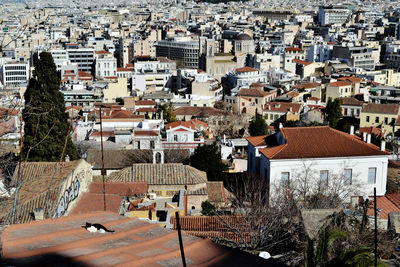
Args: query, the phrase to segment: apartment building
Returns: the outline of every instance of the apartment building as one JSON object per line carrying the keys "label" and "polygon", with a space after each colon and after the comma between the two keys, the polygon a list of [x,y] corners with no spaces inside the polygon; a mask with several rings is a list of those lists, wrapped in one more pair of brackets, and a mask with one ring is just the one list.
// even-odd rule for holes
{"label": "apartment building", "polygon": [[17,87],[26,86],[28,83],[30,76],[30,72],[29,70],[30,66],[29,62],[23,62],[11,61],[9,62],[5,62],[1,67],[1,72],[0,72],[2,84],[3,84],[4,88]]}
{"label": "apartment building", "polygon": [[67,48],[68,56],[69,59],[71,63],[75,63],[79,65],[78,66],[79,71],[92,72],[93,64],[95,59],[95,55],[94,51],[96,51],[92,48]]}
{"label": "apartment building", "polygon": [[156,57],[166,57],[170,59],[175,60],[178,68],[190,68],[195,69],[199,68],[199,63],[200,47],[199,40],[194,38],[186,37],[176,37],[172,39],[162,40],[158,41],[155,45],[156,49]]}
{"label": "apartment building", "polygon": [[346,7],[338,5],[331,5],[329,6],[320,6],[318,12],[318,21],[321,26],[323,26],[333,24],[342,24],[346,22],[349,18],[350,12]]}

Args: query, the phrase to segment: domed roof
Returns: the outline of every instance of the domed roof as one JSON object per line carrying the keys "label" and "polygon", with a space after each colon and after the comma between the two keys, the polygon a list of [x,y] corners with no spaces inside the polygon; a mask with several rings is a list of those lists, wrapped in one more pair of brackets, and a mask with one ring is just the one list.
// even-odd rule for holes
{"label": "domed roof", "polygon": [[235,37],[235,40],[241,41],[248,40],[253,40],[248,34],[242,33],[238,35]]}

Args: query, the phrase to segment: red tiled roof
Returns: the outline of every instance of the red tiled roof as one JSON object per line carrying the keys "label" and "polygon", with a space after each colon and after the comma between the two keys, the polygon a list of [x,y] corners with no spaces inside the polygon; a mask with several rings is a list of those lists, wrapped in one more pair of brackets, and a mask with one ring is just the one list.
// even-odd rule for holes
{"label": "red tiled roof", "polygon": [[289,47],[285,48],[285,51],[288,52],[300,52],[304,51],[300,48],[292,47]]}
{"label": "red tiled roof", "polygon": [[95,51],[96,54],[110,54],[112,53],[104,50],[99,50],[101,51]]}
{"label": "red tiled roof", "polygon": [[361,82],[361,78],[349,76],[345,77],[341,77],[336,80],[343,81],[347,81],[353,83],[357,83]]}
{"label": "red tiled roof", "polygon": [[236,71],[240,73],[249,72],[255,72],[259,70],[254,68],[248,67],[243,67],[241,68],[237,68]]}
{"label": "red tiled roof", "polygon": [[305,83],[296,85],[294,88],[301,89],[307,89],[316,88],[316,87],[321,85],[321,83],[314,82],[316,83]]}
{"label": "red tiled roof", "polygon": [[313,63],[311,62],[305,61],[298,59],[293,59],[293,63],[294,62],[301,65],[307,66]]}
{"label": "red tiled roof", "polygon": [[142,105],[145,106],[143,105],[148,106],[150,105],[155,106],[156,104],[156,102],[155,101],[147,100],[142,100],[135,102],[135,105],[138,106]]}
{"label": "red tiled roof", "polygon": [[310,97],[306,99],[308,100],[317,101],[322,100],[320,98],[316,97]]}
{"label": "red tiled roof", "polygon": [[[121,216],[115,213],[102,211],[61,217],[56,219],[50,219],[23,224],[17,224],[9,226],[3,231],[1,240],[2,254],[2,261],[13,266],[142,266],[176,266],[181,264],[177,232],[162,228],[157,224],[138,219]],[[185,256],[189,265],[198,266],[272,266],[277,264],[272,260],[266,260],[252,254],[220,246],[207,239],[202,239],[183,233],[182,238],[185,251]],[[112,233],[90,233],[82,227],[86,222],[103,224],[107,228],[116,231]]]}
{"label": "red tiled roof", "polygon": [[131,68],[126,68],[121,67],[117,68],[117,71],[120,72],[131,72],[134,70]]}
{"label": "red tiled roof", "polygon": [[263,135],[261,136],[247,137],[246,140],[251,144],[254,146],[264,146],[266,145],[265,138],[269,135]]}
{"label": "red tiled roof", "polygon": [[379,136],[384,137],[386,130],[384,129],[379,128],[370,126],[371,127],[360,127],[359,131],[359,135],[362,136],[365,131],[368,134],[372,134],[376,136]]}
{"label": "red tiled roof", "polygon": [[88,72],[80,71],[79,73],[78,71],[78,76],[81,78],[85,77],[90,78],[92,78],[92,75]]}
{"label": "red tiled roof", "polygon": [[352,85],[352,83],[350,82],[342,81],[339,81],[335,82],[329,83],[329,86],[335,87],[348,86]]}
{"label": "red tiled roof", "polygon": [[71,109],[80,110],[78,111],[82,110],[82,107],[71,105],[72,106],[68,106],[66,109],[67,111]]}
{"label": "red tiled roof", "polygon": [[[380,219],[387,220],[390,212],[400,212],[400,206],[397,204],[400,204],[397,200],[399,196],[398,197],[398,192],[397,195],[389,196],[390,195],[381,196],[377,196],[376,199],[376,204],[378,211],[378,218]],[[374,209],[372,204],[368,209],[367,214],[370,216],[374,216]],[[372,196],[370,197],[369,198],[371,203],[374,203],[374,197]],[[397,202],[393,202],[392,199],[395,201]]]}
{"label": "red tiled roof", "polygon": [[271,94],[270,92],[266,92],[262,90],[258,89],[248,89],[242,88],[238,93],[239,96],[246,96],[259,97],[263,97]]}
{"label": "red tiled roof", "polygon": [[344,97],[346,98],[341,98],[342,102],[342,105],[355,106],[363,106],[363,102],[353,97]]}
{"label": "red tiled roof", "polygon": [[280,102],[269,102],[271,103],[267,103],[264,108],[264,111],[269,111],[285,113],[288,112],[292,107],[292,112],[294,112],[298,113],[301,111],[302,105],[301,103]]}
{"label": "red tiled roof", "polygon": [[365,105],[362,110],[362,112],[374,113],[389,114],[398,114],[399,112],[399,105],[397,104],[379,104],[371,103],[366,105]]}
{"label": "red tiled roof", "polygon": [[19,110],[15,109],[4,108],[0,108],[0,119],[3,119],[3,117],[10,116],[14,116],[18,114],[19,114]]}
{"label": "red tiled roof", "polygon": [[200,118],[214,116],[219,116],[226,115],[229,113],[226,111],[221,110],[211,107],[182,107],[175,109],[174,112],[177,115],[188,115],[195,116]]}
{"label": "red tiled roof", "polygon": [[165,126],[166,131],[167,130],[181,126],[191,129],[195,130],[195,124],[191,121],[177,121],[169,123]]}
{"label": "red tiled roof", "polygon": [[110,113],[112,114],[108,116],[104,116],[103,120],[104,119],[118,119],[116,118],[123,119],[139,118],[143,118],[143,115],[136,115],[131,112],[133,111],[123,110],[117,110]]}
{"label": "red tiled roof", "polygon": [[139,108],[134,111],[139,113],[143,112],[155,112],[158,110],[155,108],[150,108],[147,107],[143,108]]}
{"label": "red tiled roof", "polygon": [[157,131],[143,131],[135,130],[134,132],[135,136],[157,136],[159,135]]}
{"label": "red tiled roof", "polygon": [[[102,134],[103,137],[108,136],[114,136],[114,131],[103,131]],[[92,136],[101,136],[101,132],[100,131],[96,131],[94,132],[93,132],[89,135]]]}
{"label": "red tiled roof", "polygon": [[304,127],[282,128],[281,132],[287,143],[279,146],[260,149],[260,152],[270,159],[285,159],[308,158],[346,157],[358,156],[388,155],[391,153],[380,151],[379,147],[372,144],[368,144],[351,135],[331,128],[327,126],[319,126],[315,127]]}

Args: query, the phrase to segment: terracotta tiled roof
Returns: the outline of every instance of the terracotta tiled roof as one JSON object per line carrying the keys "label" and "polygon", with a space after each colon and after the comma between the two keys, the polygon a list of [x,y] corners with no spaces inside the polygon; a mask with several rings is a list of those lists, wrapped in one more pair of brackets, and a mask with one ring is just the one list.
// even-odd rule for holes
{"label": "terracotta tiled roof", "polygon": [[389,114],[398,114],[399,112],[399,105],[397,104],[377,104],[371,103],[369,104],[368,104],[363,107],[362,112],[374,113]]}
{"label": "terracotta tiled roof", "polygon": [[[34,219],[31,215],[34,209],[39,207],[43,208],[49,204],[50,211],[55,206],[61,191],[61,186],[67,177],[72,174],[73,170],[79,165],[82,160],[77,161],[63,162],[60,164],[57,162],[31,162],[21,163],[21,170],[20,174],[23,181],[22,185],[19,191],[19,203],[15,219],[15,223],[22,223],[31,221]],[[12,207],[14,198],[10,198],[0,202],[0,223],[5,224],[10,223]],[[16,182],[18,180],[19,170],[19,166],[18,163],[14,173],[13,181]],[[52,188],[50,191],[50,197],[47,196],[48,190],[50,183],[52,183]]]}
{"label": "terracotta tiled roof", "polygon": [[127,110],[117,110],[110,113],[112,114],[108,116],[104,116],[103,119],[124,119],[143,118],[143,115],[136,115],[132,113],[134,112]]}
{"label": "terracotta tiled roof", "polygon": [[120,72],[131,72],[134,70],[131,68],[126,68],[121,67],[117,68],[117,71]]}
{"label": "terracotta tiled roof", "polygon": [[285,48],[285,51],[288,52],[300,52],[304,51],[300,48],[292,47],[289,47]]}
{"label": "terracotta tiled roof", "polygon": [[361,82],[361,78],[349,76],[345,77],[341,77],[336,80],[343,81],[347,81],[353,83],[357,83]]}
{"label": "terracotta tiled roof", "polygon": [[[141,266],[177,266],[181,265],[180,253],[177,232],[163,228],[157,224],[153,224],[139,219],[120,216],[115,213],[102,211],[75,215],[18,225],[13,225],[6,228],[1,236],[2,260],[12,266]],[[272,260],[265,260],[255,255],[219,246],[207,239],[201,239],[184,233],[182,236],[186,260],[189,266],[276,266]],[[106,227],[115,231],[114,233],[90,233],[81,227],[87,222],[100,223]]]}
{"label": "terracotta tiled roof", "polygon": [[138,106],[156,106],[156,102],[155,101],[147,100],[142,100],[135,102],[135,105]]}
{"label": "terracotta tiled roof", "polygon": [[165,126],[166,131],[167,130],[181,126],[191,129],[195,130],[195,124],[190,121],[177,121],[169,123]]}
{"label": "terracotta tiled roof", "polygon": [[316,82],[314,83],[305,83],[296,85],[295,88],[302,89],[307,89],[316,88],[316,87],[321,85],[322,84]]}
{"label": "terracotta tiled roof", "polygon": [[108,181],[131,182],[146,182],[150,185],[177,185],[194,184],[205,183],[207,180],[206,173],[198,170],[190,166],[177,163],[169,163],[167,164],[133,164],[132,167],[128,167],[118,172],[111,173],[107,179]]}
{"label": "terracotta tiled roof", "polygon": [[221,116],[226,115],[229,113],[226,111],[221,110],[211,107],[181,107],[176,109],[175,108],[174,113],[177,115],[183,115],[194,116],[199,118],[203,118],[213,116]]}
{"label": "terracotta tiled roof", "polygon": [[280,102],[269,102],[271,103],[267,103],[264,108],[264,111],[268,111],[285,113],[288,112],[292,107],[292,112],[294,112],[298,113],[301,111],[302,105],[301,103]]}
{"label": "terracotta tiled roof", "polygon": [[95,51],[96,54],[110,54],[112,53],[104,50],[99,50],[101,51]]}
{"label": "terracotta tiled roof", "polygon": [[313,63],[311,62],[305,61],[298,59],[293,59],[293,63],[294,62],[301,65],[307,66]]}
{"label": "terracotta tiled roof", "polygon": [[332,157],[347,157],[385,155],[389,155],[390,153],[381,151],[378,147],[372,144],[368,144],[351,135],[331,128],[327,126],[321,126],[317,127],[304,127],[282,128],[281,132],[286,141],[286,144],[259,149],[262,154],[271,159],[323,158]]}
{"label": "terracotta tiled roof", "polygon": [[264,135],[260,136],[248,137],[245,139],[254,146],[264,146],[266,145],[265,138],[269,135]]}
{"label": "terracotta tiled roof", "polygon": [[102,135],[103,137],[110,136],[114,136],[114,134],[115,136],[114,131],[103,131],[102,133],[99,131],[95,131],[91,133],[90,136],[100,136]]}
{"label": "terracotta tiled roof", "polygon": [[242,88],[238,93],[239,96],[246,96],[259,97],[263,97],[271,94],[270,92],[266,92],[262,90],[258,89],[246,89]]}
{"label": "terracotta tiled roof", "polygon": [[[397,203],[398,194],[391,196],[387,195],[383,196],[377,196],[376,199],[376,204],[378,211],[378,218],[380,219],[387,220],[390,212],[400,212],[400,206],[395,204],[395,203],[400,204],[398,201]],[[366,213],[370,216],[374,216],[374,209],[372,204],[371,206]],[[371,203],[374,203],[374,197],[372,196],[370,197],[369,198]],[[395,201],[397,201],[393,203],[392,199]]]}
{"label": "terracotta tiled roof", "polygon": [[141,130],[140,130],[135,130],[134,132],[135,136],[157,136],[159,135],[158,131]]}
{"label": "terracotta tiled roof", "polygon": [[156,108],[152,108],[147,107],[143,108],[139,108],[134,111],[139,113],[144,112],[146,113],[149,112],[156,112],[157,110]]}
{"label": "terracotta tiled roof", "polygon": [[384,129],[379,128],[370,126],[371,127],[360,127],[359,131],[359,135],[362,136],[365,131],[368,134],[372,134],[376,136],[380,136],[384,137],[386,130]]}
{"label": "terracotta tiled roof", "polygon": [[[147,183],[130,183],[110,182],[106,182],[105,185],[105,190],[106,210],[118,213],[119,209],[121,205],[122,198],[125,196],[132,196],[135,194],[143,194],[147,193],[147,189],[148,187]],[[81,197],[75,207],[70,211],[68,215],[78,214],[104,210],[103,182],[92,182],[89,186],[89,192],[85,192]]]}
{"label": "terracotta tiled roof", "polygon": [[77,110],[81,111],[79,110],[82,110],[82,107],[71,105],[73,106],[68,106],[66,109],[67,111],[71,109]]}
{"label": "terracotta tiled roof", "polygon": [[342,100],[342,105],[355,106],[363,106],[363,102],[353,97],[344,97],[346,98],[341,98]]}
{"label": "terracotta tiled roof", "polygon": [[329,82],[329,86],[336,87],[349,86],[353,84],[351,82],[343,81],[339,81],[330,83]]}
{"label": "terracotta tiled roof", "polygon": [[[104,152],[104,165],[105,169],[120,170],[127,167],[132,165],[134,163],[144,162],[142,161],[137,162],[138,158],[134,155],[138,153],[143,153],[152,155],[152,152],[149,150],[141,150],[139,151],[136,149],[104,149],[103,154]],[[93,169],[101,169],[102,165],[101,158],[101,149],[89,149],[87,152],[87,156],[86,161],[93,165]]]}
{"label": "terracotta tiled roof", "polygon": [[317,101],[322,100],[320,98],[316,97],[310,97],[306,99],[308,100]]}
{"label": "terracotta tiled roof", "polygon": [[254,68],[248,67],[243,67],[241,68],[237,68],[236,71],[240,73],[249,72],[255,72],[259,70]]}

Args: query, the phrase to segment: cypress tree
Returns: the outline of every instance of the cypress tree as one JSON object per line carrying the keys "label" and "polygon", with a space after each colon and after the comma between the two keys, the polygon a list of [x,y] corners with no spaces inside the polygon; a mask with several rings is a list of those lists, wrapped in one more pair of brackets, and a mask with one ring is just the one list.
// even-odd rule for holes
{"label": "cypress tree", "polygon": [[66,136],[68,136],[64,157],[67,155],[73,160],[77,158],[77,153],[68,132],[69,128],[68,115],[65,111],[65,104],[63,95],[59,90],[60,82],[53,59],[50,53],[42,52],[39,59],[36,59],[34,63],[35,70],[33,72],[33,76],[30,80],[26,91],[24,95],[25,101],[25,107],[22,113],[23,119],[25,124],[24,129],[24,137],[23,156],[29,161],[59,161],[63,150]]}

